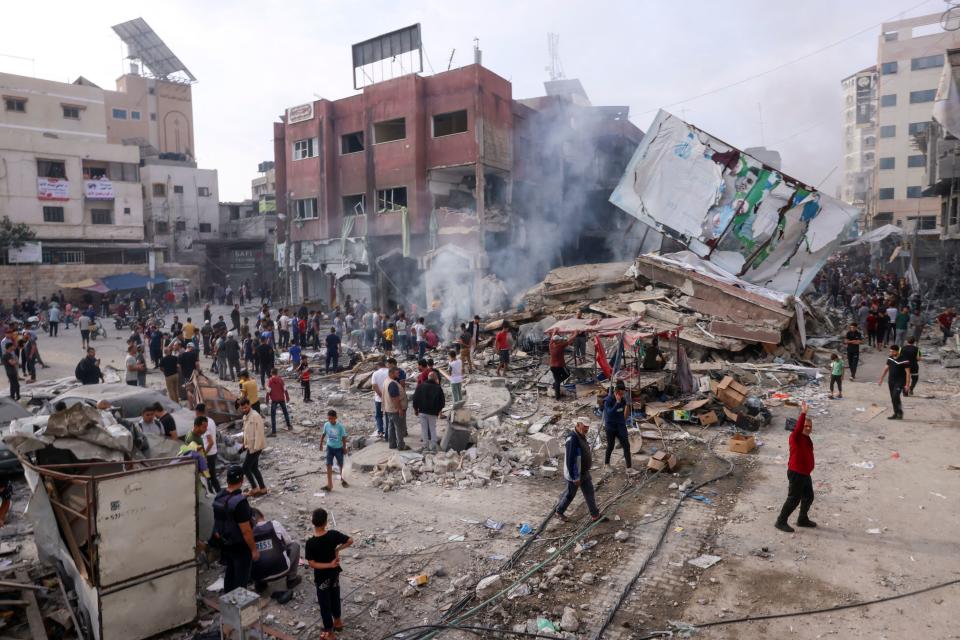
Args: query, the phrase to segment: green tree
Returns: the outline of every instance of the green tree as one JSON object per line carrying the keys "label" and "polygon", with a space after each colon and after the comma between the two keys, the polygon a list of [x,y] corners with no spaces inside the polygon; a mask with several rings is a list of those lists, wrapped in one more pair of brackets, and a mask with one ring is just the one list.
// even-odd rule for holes
{"label": "green tree", "polygon": [[0,220],[0,252],[5,253],[10,249],[22,247],[25,243],[35,238],[36,234],[26,223],[15,222],[11,221],[9,217],[5,215]]}

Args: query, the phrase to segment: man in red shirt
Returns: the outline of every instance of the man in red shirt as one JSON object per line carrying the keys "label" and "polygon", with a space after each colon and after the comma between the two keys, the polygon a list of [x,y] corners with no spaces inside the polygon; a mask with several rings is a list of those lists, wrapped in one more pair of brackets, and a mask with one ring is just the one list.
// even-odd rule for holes
{"label": "man in red shirt", "polygon": [[285,420],[287,429],[292,431],[292,428],[287,406],[289,399],[289,394],[285,387],[285,383],[278,373],[278,369],[272,368],[270,373],[270,377],[267,381],[268,398],[271,404],[271,433],[266,437],[276,437],[276,418],[278,406],[282,411]]}
{"label": "man in red shirt", "polygon": [[566,379],[567,373],[565,363],[565,350],[570,340],[566,340],[558,334],[554,333],[549,344],[550,369],[553,376],[553,387],[555,395],[555,399],[559,400],[561,397],[560,388],[562,380]]}
{"label": "man in red shirt", "polygon": [[796,526],[805,527],[817,527],[816,523],[809,519],[808,511],[814,499],[814,494],[811,476],[814,466],[814,458],[813,445],[810,435],[812,431],[812,422],[807,416],[807,405],[804,401],[801,406],[801,411],[794,429],[789,436],[789,445],[788,478],[789,484],[788,495],[775,525],[777,529],[787,532],[795,532],[788,523],[788,519],[797,506],[801,507]]}
{"label": "man in red shirt", "polygon": [[498,351],[499,361],[497,368],[497,376],[505,374],[510,358],[510,334],[508,329],[508,325],[505,323],[495,337],[495,349]]}
{"label": "man in red shirt", "polygon": [[943,335],[943,344],[945,344],[948,338],[953,335],[951,330],[952,324],[956,316],[956,314],[953,307],[949,307],[942,313],[937,316],[937,321],[940,329]]}

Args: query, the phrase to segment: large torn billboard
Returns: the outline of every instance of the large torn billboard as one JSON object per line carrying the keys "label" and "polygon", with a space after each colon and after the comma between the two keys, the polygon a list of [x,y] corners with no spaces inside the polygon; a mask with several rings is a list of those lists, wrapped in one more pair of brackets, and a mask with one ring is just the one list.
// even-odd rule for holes
{"label": "large torn billboard", "polygon": [[661,109],[635,153],[610,201],[637,219],[680,242],[698,256],[751,283],[796,296],[806,288],[856,220],[858,211],[796,180],[666,112]]}

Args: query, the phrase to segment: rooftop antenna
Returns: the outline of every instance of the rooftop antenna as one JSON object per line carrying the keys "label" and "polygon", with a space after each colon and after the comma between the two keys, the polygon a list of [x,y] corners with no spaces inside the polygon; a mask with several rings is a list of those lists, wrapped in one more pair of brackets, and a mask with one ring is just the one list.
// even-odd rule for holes
{"label": "rooftop antenna", "polygon": [[549,58],[549,64],[545,69],[548,73],[551,81],[561,80],[565,78],[559,53],[559,33],[547,33],[548,54]]}
{"label": "rooftop antenna", "polygon": [[474,62],[479,65],[482,64],[482,52],[479,46],[479,38],[475,36],[474,41]]}
{"label": "rooftop antenna", "polygon": [[455,52],[456,52],[456,48],[453,48],[449,57],[447,71],[451,69],[454,56]]}

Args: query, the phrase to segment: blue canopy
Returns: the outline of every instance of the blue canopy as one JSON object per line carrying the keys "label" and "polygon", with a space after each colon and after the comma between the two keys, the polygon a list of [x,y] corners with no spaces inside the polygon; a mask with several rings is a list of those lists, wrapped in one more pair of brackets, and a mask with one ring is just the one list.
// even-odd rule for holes
{"label": "blue canopy", "polygon": [[[151,280],[148,276],[135,273],[126,273],[117,275],[107,276],[100,279],[103,284],[111,291],[120,290],[129,290],[143,288],[147,288],[148,284]],[[154,285],[163,283],[167,281],[166,275],[158,274],[152,280]]]}

